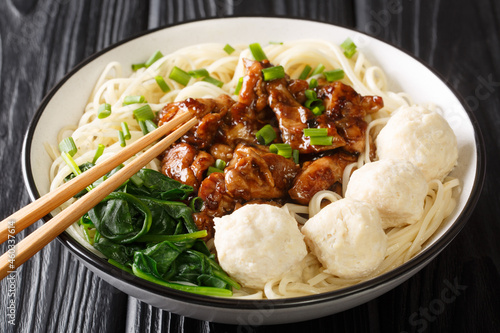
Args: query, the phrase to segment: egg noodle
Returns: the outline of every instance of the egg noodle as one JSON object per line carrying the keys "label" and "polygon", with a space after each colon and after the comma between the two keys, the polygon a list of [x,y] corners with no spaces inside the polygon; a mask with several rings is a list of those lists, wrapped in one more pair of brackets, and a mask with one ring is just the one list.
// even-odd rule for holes
{"label": "egg noodle", "polygon": [[[144,135],[133,117],[133,110],[137,108],[137,104],[123,106],[124,96],[143,95],[153,111],[160,111],[166,104],[191,98],[215,98],[222,94],[227,94],[238,100],[234,92],[239,79],[245,74],[242,58],[253,58],[247,45],[232,45],[235,51],[230,54],[224,52],[224,44],[201,44],[181,49],[164,56],[147,68],[142,68],[132,73],[117,62],[110,63],[105,67],[92,92],[79,123],[75,126],[68,126],[60,130],[57,141],[72,135],[78,150],[74,158],[78,165],[91,161],[99,144],[105,145],[104,154],[97,160],[98,164],[122,150],[117,134],[122,122],[127,122],[131,135],[130,144]],[[321,293],[347,287],[374,277],[390,270],[409,260],[422,249],[426,242],[436,231],[455,206],[452,190],[460,184],[457,179],[448,178],[443,181],[433,180],[428,183],[428,193],[425,200],[423,217],[416,223],[405,227],[387,229],[388,246],[385,258],[377,270],[368,276],[357,279],[342,279],[327,273],[314,255],[310,252],[298,266],[278,280],[269,281],[262,290],[253,290],[246,288],[234,291],[234,297],[254,299],[292,297]],[[351,59],[345,57],[341,48],[331,42],[312,40],[303,40],[266,45],[263,49],[270,63],[284,67],[286,73],[292,78],[298,78],[305,65],[316,66],[322,63],[327,71],[342,68],[346,76],[340,81],[351,86],[361,95],[377,95],[383,98],[384,108],[375,114],[368,115],[366,119],[369,124],[366,135],[366,151],[360,155],[358,161],[345,168],[342,186],[344,194],[352,171],[370,162],[369,135],[375,136],[387,121],[393,111],[402,106],[412,105],[411,99],[407,94],[388,91],[386,77],[382,69],[372,65],[359,50]],[[321,191],[316,194],[307,207],[289,203],[282,207],[295,217],[300,225],[313,216],[327,203],[342,199],[340,195],[330,191]],[[220,88],[210,83],[192,78],[186,87],[168,77],[174,65],[186,71],[205,68],[211,76],[225,84]],[[64,178],[72,172],[62,159],[56,146],[44,144],[53,161],[50,171],[51,190],[63,184]],[[73,237],[89,250],[102,257],[104,256],[87,242],[80,226],[76,223],[66,230]],[[112,114],[105,119],[98,119],[97,110],[102,103],[111,104]],[[162,76],[171,90],[164,94],[154,79],[158,75]],[[156,170],[160,169],[160,161],[154,160],[145,167]],[[63,209],[72,203],[72,198],[58,209]],[[207,243],[213,246],[213,239]]]}

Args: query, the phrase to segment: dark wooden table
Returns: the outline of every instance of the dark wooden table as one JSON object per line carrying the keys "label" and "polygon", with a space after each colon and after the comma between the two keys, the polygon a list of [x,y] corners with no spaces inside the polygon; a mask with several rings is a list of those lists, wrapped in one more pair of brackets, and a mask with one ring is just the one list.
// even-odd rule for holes
{"label": "dark wooden table", "polygon": [[[124,294],[95,276],[55,241],[18,270],[14,295],[9,295],[7,281],[0,282],[0,332],[149,332],[153,331],[184,332],[301,332],[326,331],[373,332],[492,332],[500,330],[500,135],[500,2],[493,0],[449,0],[433,1],[413,0],[289,1],[199,0],[99,1],[61,0],[1,0],[0,6],[0,219],[29,203],[29,199],[22,180],[20,158],[23,136],[30,120],[44,95],[73,67],[88,56],[115,42],[152,28],[200,18],[245,15],[267,15],[305,18],[353,27],[392,43],[420,58],[438,71],[466,100],[480,124],[485,139],[487,158],[487,176],[479,202],[469,222],[456,239],[430,264],[418,274],[400,286],[372,301],[347,311],[320,319],[287,325],[255,327],[241,327],[200,321],[159,310]],[[457,286],[453,300],[445,302],[443,292],[451,284]],[[14,301],[14,325],[9,324],[9,299]]]}

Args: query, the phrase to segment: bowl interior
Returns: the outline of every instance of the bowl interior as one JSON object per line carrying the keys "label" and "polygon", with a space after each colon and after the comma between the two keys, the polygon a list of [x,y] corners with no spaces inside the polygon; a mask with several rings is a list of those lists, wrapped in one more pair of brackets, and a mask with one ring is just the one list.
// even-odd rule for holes
{"label": "bowl interior", "polygon": [[122,42],[103,51],[86,60],[65,77],[49,94],[44,100],[31,124],[27,134],[23,154],[25,180],[33,200],[49,191],[49,182],[48,177],[51,160],[44,148],[44,142],[57,144],[57,132],[64,126],[77,123],[83,112],[84,107],[97,79],[104,68],[111,60],[122,63],[126,76],[130,70],[130,64],[142,62],[158,49],[166,54],[189,45],[211,42],[238,44],[257,42],[264,44],[270,41],[283,41],[313,38],[327,40],[340,45],[349,36],[373,64],[379,65],[387,74],[390,90],[407,92],[413,99],[415,103],[432,103],[436,104],[453,129],[458,139],[459,155],[458,165],[451,174],[460,180],[461,185],[456,208],[443,224],[427,245],[427,249],[437,242],[452,226],[470,203],[469,199],[476,187],[478,171],[478,142],[473,124],[467,111],[452,90],[432,71],[420,62],[402,51],[379,40],[349,29],[322,23],[294,19],[250,18],[233,18],[199,21],[157,30],[133,39]]}

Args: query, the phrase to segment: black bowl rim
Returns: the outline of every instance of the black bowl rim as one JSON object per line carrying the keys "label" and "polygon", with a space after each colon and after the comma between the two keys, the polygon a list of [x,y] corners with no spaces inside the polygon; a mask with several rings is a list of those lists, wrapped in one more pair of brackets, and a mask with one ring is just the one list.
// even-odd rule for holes
{"label": "black bowl rim", "polygon": [[[45,108],[51,99],[68,79],[90,62],[107,52],[123,44],[152,33],[172,27],[204,21],[245,18],[266,19],[288,19],[305,21],[330,25],[350,30],[380,41],[399,50],[423,65],[444,83],[457,98],[468,115],[474,130],[477,154],[476,174],[471,194],[466,203],[464,208],[452,226],[433,245],[402,265],[388,272],[367,281],[345,288],[316,295],[272,300],[250,300],[213,297],[193,294],[163,287],[131,275],[128,279],[121,278],[128,274],[93,254],[66,233],[61,234],[57,239],[72,252],[86,263],[126,283],[132,280],[135,286],[157,295],[182,302],[220,308],[244,310],[261,309],[265,306],[271,306],[274,310],[313,305],[336,300],[362,292],[366,292],[381,287],[390,281],[420,268],[437,255],[452,241],[465,225],[473,211],[478,201],[485,177],[485,167],[486,159],[483,138],[477,121],[472,111],[464,99],[446,79],[424,61],[406,51],[379,38],[350,27],[319,20],[313,20],[289,16],[257,15],[240,15],[220,18],[213,18],[195,19],[167,25],[139,33],[111,45],[95,53],[82,61],[63,77],[49,92],[43,99],[28,127],[23,144],[23,172],[28,186],[28,190],[33,198],[39,198],[40,194],[36,188],[31,169],[29,154],[31,147],[31,141],[38,122]],[[44,217],[45,222],[51,219],[51,214]]]}

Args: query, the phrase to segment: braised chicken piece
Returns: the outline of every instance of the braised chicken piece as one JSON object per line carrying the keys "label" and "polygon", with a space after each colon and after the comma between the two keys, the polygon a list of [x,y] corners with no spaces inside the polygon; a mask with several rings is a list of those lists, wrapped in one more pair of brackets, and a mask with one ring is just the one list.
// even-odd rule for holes
{"label": "braised chicken piece", "polygon": [[319,87],[317,93],[318,98],[323,98],[326,109],[325,113],[320,117],[327,117],[335,122],[339,134],[346,140],[346,145],[342,148],[350,152],[363,152],[365,148],[365,135],[367,124],[364,118],[367,114],[375,113],[383,107],[383,101],[381,97],[377,96],[360,96],[352,87],[339,82],[335,82],[330,84]]}
{"label": "braised chicken piece", "polygon": [[314,195],[321,190],[325,190],[332,189],[335,183],[342,181],[343,171],[347,165],[356,161],[357,157],[343,153],[337,153],[333,155],[322,157],[314,161],[304,163],[304,164],[300,173],[295,179],[293,186],[288,192],[291,198],[298,203],[301,204],[307,205]]}
{"label": "braised chicken piece", "polygon": [[[279,127],[283,142],[290,144],[293,149],[297,149],[302,153],[311,153],[331,150],[343,146],[347,143],[338,133],[334,122],[328,118],[323,116],[317,117],[307,108],[299,103],[288,89],[288,82],[284,79],[272,80],[268,85],[269,99],[269,104],[276,115],[279,122]],[[311,145],[309,138],[304,136],[303,129],[314,127],[328,128],[328,135],[333,137],[332,145]]]}
{"label": "braised chicken piece", "polygon": [[210,146],[214,141],[218,132],[224,121],[224,117],[230,108],[235,103],[228,95],[222,95],[216,99],[198,99],[188,98],[186,101],[171,103],[165,106],[160,113],[158,125],[160,126],[170,120],[179,112],[190,112],[200,120],[199,123],[190,130],[181,139],[182,142],[188,143],[199,149],[204,149]]}
{"label": "braised chicken piece", "polygon": [[246,74],[244,77],[242,86],[238,97],[238,101],[246,106],[250,106],[259,112],[267,106],[267,98],[268,94],[266,88],[266,83],[263,79],[262,74],[262,69],[266,68],[271,66],[268,60],[260,62],[247,59],[243,59],[243,63],[246,69]]}
{"label": "braised chicken piece", "polygon": [[286,194],[299,170],[295,163],[290,159],[269,152],[266,147],[256,147],[240,144],[236,148],[233,154],[233,158],[225,169],[225,182],[227,193],[237,199],[242,199],[246,201],[254,199],[270,199],[283,197]]}
{"label": "braised chicken piece", "polygon": [[226,188],[224,174],[219,172],[211,173],[211,174],[202,181],[197,195],[204,201],[204,205],[202,211],[208,215],[214,217],[221,217],[232,212],[233,211],[237,201],[226,192]]}
{"label": "braised chicken piece", "polygon": [[212,156],[216,159],[220,159],[226,162],[227,163],[232,159],[233,155],[233,148],[232,148],[228,145],[220,143],[215,143],[210,147],[209,151]]}
{"label": "braised chicken piece", "polygon": [[161,163],[162,167],[162,172],[169,177],[191,186],[196,190],[198,189],[203,178],[205,172],[209,167],[215,163],[214,157],[203,151],[199,151],[192,146],[186,143],[178,143],[168,150],[163,158]]}
{"label": "braised chicken piece", "polygon": [[202,211],[203,212],[194,213],[192,214],[193,218],[194,221],[199,230],[207,230],[207,235],[204,239],[204,240],[208,240],[214,237],[215,232],[214,228],[214,224],[213,217]]}

